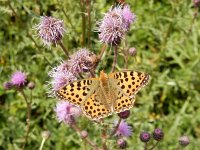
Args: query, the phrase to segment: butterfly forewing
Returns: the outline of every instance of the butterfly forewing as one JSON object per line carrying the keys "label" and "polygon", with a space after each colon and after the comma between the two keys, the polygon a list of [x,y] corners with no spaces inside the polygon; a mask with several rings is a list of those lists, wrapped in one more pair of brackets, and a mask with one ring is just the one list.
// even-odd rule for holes
{"label": "butterfly forewing", "polygon": [[59,90],[56,93],[56,94],[59,99],[66,100],[75,105],[80,107],[82,103],[86,97],[86,96],[88,97],[91,95],[88,95],[93,87],[93,86],[96,85],[96,81],[97,82],[96,80],[92,78],[93,79],[86,79],[79,81],[71,83],[63,87]]}
{"label": "butterfly forewing", "polygon": [[114,79],[116,79],[117,85],[119,90],[120,88],[124,94],[125,96],[125,94],[129,96],[133,96],[144,86],[148,83],[149,79],[149,75],[144,73],[133,71],[126,71],[122,72],[118,72],[109,74],[109,78]]}

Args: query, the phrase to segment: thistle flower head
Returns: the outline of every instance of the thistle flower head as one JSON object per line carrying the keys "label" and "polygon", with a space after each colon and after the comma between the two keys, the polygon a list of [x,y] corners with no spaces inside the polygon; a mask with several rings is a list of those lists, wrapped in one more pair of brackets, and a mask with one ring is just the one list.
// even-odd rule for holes
{"label": "thistle flower head", "polygon": [[151,136],[148,132],[142,132],[140,135],[140,140],[143,142],[148,142],[150,140]]}
{"label": "thistle flower head", "polygon": [[123,119],[127,119],[130,115],[130,110],[126,110],[117,114],[119,115],[118,116]]}
{"label": "thistle flower head", "polygon": [[183,136],[179,138],[179,143],[182,147],[186,147],[190,142],[190,141],[188,137],[189,136]]}
{"label": "thistle flower head", "polygon": [[26,74],[20,71],[17,71],[13,73],[11,77],[11,83],[16,86],[21,87],[21,86],[25,85],[27,77]]}
{"label": "thistle flower head", "polygon": [[84,49],[81,49],[72,55],[70,57],[69,62],[70,68],[70,72],[71,72],[76,75],[80,73],[81,72],[87,72],[94,68],[94,65],[95,67],[97,61],[96,56],[96,55],[92,53],[87,49],[83,48]]}
{"label": "thistle flower head", "polygon": [[134,22],[136,19],[136,15],[135,14],[131,12],[130,7],[129,5],[125,5],[122,10],[122,15],[124,19],[126,27],[128,30],[130,28],[130,24]]}
{"label": "thistle flower head", "polygon": [[63,28],[64,24],[63,21],[52,17],[45,16],[41,16],[40,18],[40,22],[36,27],[36,29],[38,32],[39,37],[43,40],[44,44],[49,46],[52,43],[58,43],[62,38],[65,31],[64,26]]}
{"label": "thistle flower head", "polygon": [[135,56],[137,52],[136,48],[133,47],[129,48],[128,52],[130,54],[128,55]]}
{"label": "thistle flower head", "polygon": [[127,141],[125,141],[125,140],[120,138],[120,139],[117,140],[118,147],[121,149],[123,149],[127,148]]}
{"label": "thistle flower head", "polygon": [[158,141],[162,140],[164,138],[164,134],[162,130],[160,128],[156,128],[153,133],[153,138]]}
{"label": "thistle flower head", "polygon": [[[122,123],[120,123],[115,135],[118,136],[123,136],[127,137],[131,136],[132,132],[132,127],[127,124],[123,119],[121,122]],[[116,121],[115,124],[116,125],[117,125]]]}
{"label": "thistle flower head", "polygon": [[99,22],[99,26],[97,31],[99,32],[99,37],[101,42],[110,44],[114,45],[118,45],[121,41],[125,34],[129,29],[130,25],[135,19],[135,15],[130,11],[130,7],[127,5],[124,6],[124,7],[121,5],[110,9],[109,12],[105,13],[105,14],[102,20]]}
{"label": "thistle flower head", "polygon": [[55,110],[57,117],[57,118],[59,122],[63,122],[67,124],[71,124],[75,123],[75,117],[77,117],[81,114],[81,110],[77,107],[73,105],[66,101],[61,101],[57,103]]}
{"label": "thistle flower head", "polygon": [[123,22],[123,17],[121,13],[121,7],[115,7],[114,9],[110,9],[110,11],[106,13],[104,17],[99,24],[99,29],[98,29],[100,41],[104,43],[106,43],[114,45],[118,45],[121,41],[124,35],[126,30],[125,28],[125,24]]}
{"label": "thistle flower head", "polygon": [[200,5],[200,0],[193,0],[194,7],[199,7]]}
{"label": "thistle flower head", "polygon": [[51,78],[52,78],[50,82],[51,86],[53,91],[57,91],[64,86],[76,80],[77,79],[76,76],[67,70],[68,69],[64,67],[64,64],[66,63],[60,63],[62,64],[58,66],[53,68],[49,73],[48,73]]}

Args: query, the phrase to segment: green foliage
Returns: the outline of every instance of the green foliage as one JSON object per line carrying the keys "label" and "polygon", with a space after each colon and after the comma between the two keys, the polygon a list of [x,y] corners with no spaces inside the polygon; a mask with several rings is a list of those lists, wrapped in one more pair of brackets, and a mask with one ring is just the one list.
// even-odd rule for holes
{"label": "green foliage", "polygon": [[[143,145],[139,138],[140,132],[145,131],[152,132],[155,127],[159,127],[163,129],[165,134],[164,140],[159,143],[157,149],[170,150],[174,150],[178,145],[178,138],[182,135],[188,135],[192,143],[184,149],[198,150],[200,141],[200,68],[200,55],[199,51],[200,45],[199,14],[194,19],[194,13],[198,11],[189,0],[171,0],[167,1],[149,0],[127,0],[133,11],[137,16],[137,20],[136,24],[131,26],[131,29],[125,39],[127,45],[122,41],[121,48],[127,46],[137,48],[137,56],[128,58],[129,69],[147,72],[151,75],[151,83],[136,96],[136,105],[131,111],[131,117],[127,118],[127,122],[133,125],[134,131],[132,137],[127,138],[129,147],[128,149],[143,149]],[[77,50],[77,48],[89,46],[88,31],[88,25],[83,28],[82,23],[81,15],[88,12],[81,12],[80,1],[49,0],[43,1],[30,1],[4,0],[0,2],[0,74],[0,83],[8,81],[11,73],[17,70],[21,70],[27,73],[29,81],[35,82],[36,87],[32,93],[33,100],[31,118],[31,129],[27,144],[25,149],[39,149],[42,140],[41,133],[44,130],[50,130],[51,136],[45,144],[43,149],[68,149],[72,150],[79,149],[91,149],[91,147],[83,142],[77,133],[66,125],[58,123],[55,117],[54,109],[57,101],[55,98],[49,98],[47,94],[49,90],[46,85],[49,80],[48,71],[62,59],[64,60],[65,56],[60,47],[53,45],[50,48],[44,47],[40,39],[35,36],[36,34],[33,28],[39,21],[39,16],[46,15],[50,15],[64,20],[67,33],[64,37],[63,42],[67,49],[72,53]],[[21,95],[14,90],[6,91],[0,85],[0,149],[4,150],[21,149],[24,142],[25,131],[26,127],[26,104]],[[96,22],[102,18],[104,13],[109,9],[114,1],[91,1],[91,30],[94,31],[96,27]],[[91,139],[101,145],[101,140],[100,135],[101,127],[84,117],[79,120],[79,126],[83,129],[88,131]],[[111,68],[113,57],[111,48],[109,47],[106,52],[101,63],[99,64],[97,74],[101,68],[108,72]],[[91,32],[90,50],[98,54],[102,46],[98,40],[98,36],[96,32]],[[124,69],[124,58],[122,53],[119,53],[118,64],[119,69]],[[115,140],[109,140],[108,147],[114,147]],[[110,122],[118,116],[115,115],[106,122]],[[28,87],[25,91],[27,95],[31,95]],[[82,38],[84,31],[86,39]]]}

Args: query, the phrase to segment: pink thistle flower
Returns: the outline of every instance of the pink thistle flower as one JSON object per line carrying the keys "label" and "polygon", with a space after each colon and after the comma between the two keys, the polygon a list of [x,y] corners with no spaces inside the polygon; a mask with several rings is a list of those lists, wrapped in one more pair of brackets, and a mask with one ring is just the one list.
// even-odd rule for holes
{"label": "pink thistle flower", "polygon": [[63,64],[62,62],[59,66],[55,67],[48,73],[49,75],[52,79],[50,83],[52,87],[52,91],[57,91],[64,86],[67,85],[72,82],[76,80],[77,80],[76,76],[67,70],[68,66],[67,67],[65,61]]}
{"label": "pink thistle flower", "polygon": [[100,21],[98,31],[99,33],[99,37],[101,42],[110,44],[117,45],[121,42],[121,38],[122,39],[124,35],[126,30],[125,25],[123,22],[123,17],[121,13],[121,7],[116,7],[114,8],[109,10],[109,12],[107,12],[102,20]]}
{"label": "pink thistle flower", "polygon": [[70,72],[71,72],[76,75],[80,73],[81,72],[87,72],[94,68],[94,67],[96,64],[96,55],[92,53],[87,49],[85,48],[83,48],[81,49],[72,55],[70,57],[69,62],[70,68]]}
{"label": "pink thistle flower", "polygon": [[75,117],[76,117],[80,116],[81,112],[81,109],[73,105],[66,101],[61,101],[57,103],[55,110],[57,118],[59,122],[64,122],[66,124],[71,124],[75,123]]}
{"label": "pink thistle flower", "polygon": [[40,21],[40,23],[35,27],[38,32],[39,37],[43,40],[44,44],[50,46],[50,43],[55,43],[55,44],[59,42],[62,38],[65,31],[64,26],[63,28],[64,24],[63,21],[58,19],[56,19],[52,17],[45,16],[41,16]]}
{"label": "pink thistle flower", "polygon": [[129,5],[125,5],[124,8],[121,4],[120,6],[118,6],[109,10],[109,12],[105,13],[104,18],[98,23],[99,25],[97,32],[99,32],[99,37],[101,42],[110,44],[114,45],[118,45],[121,41],[125,34],[129,29],[130,28],[130,24],[135,21],[135,16],[130,10],[130,9]]}
{"label": "pink thistle flower", "polygon": [[19,87],[24,85],[26,82],[27,77],[26,74],[20,71],[17,71],[13,73],[11,77],[11,83],[14,85]]}
{"label": "pink thistle flower", "polygon": [[122,10],[122,15],[125,21],[125,23],[127,30],[130,28],[130,24],[134,22],[136,19],[136,15],[135,14],[131,12],[130,7],[129,5],[125,5]]}
{"label": "pink thistle flower", "polygon": [[[118,136],[125,136],[126,137],[131,136],[132,132],[132,127],[127,124],[124,120],[122,120],[117,130],[115,135]],[[117,124],[117,122],[115,122],[115,127]]]}

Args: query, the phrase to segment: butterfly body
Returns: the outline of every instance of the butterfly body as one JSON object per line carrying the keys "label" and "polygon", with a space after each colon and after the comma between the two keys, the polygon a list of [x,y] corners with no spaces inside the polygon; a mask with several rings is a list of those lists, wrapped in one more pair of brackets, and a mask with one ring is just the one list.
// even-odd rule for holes
{"label": "butterfly body", "polygon": [[82,108],[82,110],[86,116],[94,120],[100,119],[108,116],[114,112],[118,113],[128,109],[132,108],[135,101],[135,96],[138,91],[149,82],[149,75],[147,74],[134,71],[114,72],[116,73],[107,74],[102,71],[101,70],[99,78],[94,78],[84,79],[80,81],[74,82],[62,88],[57,92],[57,96],[61,99],[66,100],[73,104]]}

